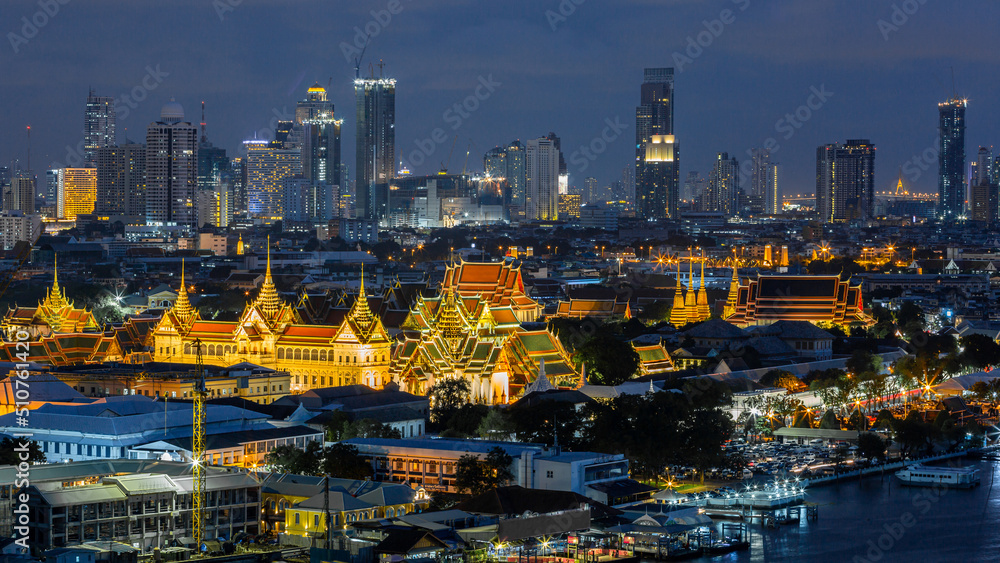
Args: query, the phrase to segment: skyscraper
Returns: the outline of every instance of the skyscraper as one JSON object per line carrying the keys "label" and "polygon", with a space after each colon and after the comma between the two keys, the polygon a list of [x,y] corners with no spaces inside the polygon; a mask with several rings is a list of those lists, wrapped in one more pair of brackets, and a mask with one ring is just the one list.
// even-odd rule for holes
{"label": "skyscraper", "polygon": [[506,147],[506,181],[508,193],[508,211],[511,221],[517,221],[525,218],[527,188],[525,154],[525,147],[518,141],[514,141]]}
{"label": "skyscraper", "polygon": [[123,145],[99,148],[97,152],[97,187],[95,212],[105,214],[115,214],[144,217],[146,213],[146,146],[135,143],[128,143]]}
{"label": "skyscraper", "polygon": [[525,164],[526,178],[526,220],[558,220],[559,152],[554,141],[547,136],[527,141]]}
{"label": "skyscraper", "polygon": [[341,169],[341,128],[344,121],[335,119],[333,103],[328,100],[326,90],[317,83],[308,89],[306,99],[298,102],[296,110],[296,126],[301,128],[303,177],[315,184],[325,183],[330,186],[342,186]]}
{"label": "skyscraper", "polygon": [[97,195],[97,170],[93,168],[64,168],[59,170],[59,182],[57,194],[57,215],[59,219],[75,220],[77,215],[93,213]]}
{"label": "skyscraper", "polygon": [[867,139],[854,139],[842,144],[837,143],[820,146],[817,150],[817,164],[816,205],[820,220],[824,222],[842,222],[860,219],[871,219],[874,215],[874,170],[875,146]]}
{"label": "skyscraper", "polygon": [[939,104],[939,137],[940,141],[939,160],[939,204],[938,215],[945,220],[954,219],[965,214],[965,183],[964,179],[965,157],[965,112],[968,100],[952,98]]}
{"label": "skyscraper", "polygon": [[598,184],[597,179],[593,177],[588,177],[584,180],[583,201],[586,204],[598,203],[600,200]]}
{"label": "skyscraper", "polygon": [[35,203],[36,181],[32,173],[26,170],[18,170],[6,185],[3,186],[3,193],[2,210],[7,211],[21,211],[26,214],[32,214],[36,212]]}
{"label": "skyscraper", "polygon": [[160,121],[151,123],[147,129],[146,148],[146,215],[148,223],[172,224],[196,228],[196,197],[198,162],[198,128],[184,120],[184,111],[180,104],[172,100],[162,107]]}
{"label": "skyscraper", "polygon": [[993,167],[994,161],[991,148],[987,147],[980,147],[978,151],[976,159],[971,162],[970,167],[969,186],[981,185],[984,182],[988,183],[998,181],[993,175]]}
{"label": "skyscraper", "polygon": [[766,148],[758,148],[751,151],[751,185],[750,194],[753,201],[752,210],[757,213],[777,214],[781,208],[779,201],[777,164],[771,162],[770,150]]}
{"label": "skyscraper", "polygon": [[636,144],[635,203],[640,217],[648,219],[657,218],[676,218],[679,198],[679,153],[673,129],[673,68],[646,68],[640,94],[640,104],[636,109]]}
{"label": "skyscraper", "polygon": [[97,96],[91,88],[88,95],[85,111],[84,138],[84,166],[91,167],[96,166],[97,150],[103,147],[113,146],[117,143],[116,138],[116,115],[113,97]]}
{"label": "skyscraper", "polygon": [[710,175],[707,193],[708,199],[708,209],[712,211],[721,212],[728,216],[739,215],[742,192],[739,181],[739,163],[735,157],[730,158],[727,152],[717,153],[717,157]]}
{"label": "skyscraper", "polygon": [[483,158],[485,175],[495,178],[502,177],[506,177],[507,169],[506,149],[503,147],[496,147],[486,152]]}
{"label": "skyscraper", "polygon": [[688,202],[692,202],[699,198],[703,194],[707,187],[707,180],[697,171],[689,171],[685,180],[681,196],[682,199]]}
{"label": "skyscraper", "polygon": [[550,132],[547,138],[552,141],[555,148],[559,155],[558,189],[558,194],[568,194],[569,182],[568,168],[563,154],[561,151],[561,142],[559,137],[554,132]]}
{"label": "skyscraper", "polygon": [[356,217],[372,220],[376,220],[386,217],[388,212],[388,183],[395,177],[395,79],[380,77],[355,78],[356,110]]}
{"label": "skyscraper", "polygon": [[251,216],[271,220],[280,220],[283,215],[283,194],[285,186],[285,180],[302,174],[301,152],[297,150],[281,148],[277,143],[260,140],[243,142],[247,149],[246,166],[246,188],[248,200],[248,211]]}

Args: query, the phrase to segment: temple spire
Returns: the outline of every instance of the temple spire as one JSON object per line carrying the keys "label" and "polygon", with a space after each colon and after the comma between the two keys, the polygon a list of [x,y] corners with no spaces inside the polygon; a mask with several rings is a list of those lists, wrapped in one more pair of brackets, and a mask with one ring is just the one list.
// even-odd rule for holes
{"label": "temple spire", "polygon": [[[349,313],[349,315],[362,330],[366,331],[370,331],[374,318],[374,316],[370,309],[367,298],[364,285],[364,266],[362,263],[361,270],[361,277],[359,293]],[[369,335],[365,334],[366,338]]]}
{"label": "temple spire", "polygon": [[724,318],[727,318],[734,314],[738,299],[739,289],[738,264],[737,258],[734,249],[733,264],[733,270],[729,293],[728,296],[724,314]]}
{"label": "temple spire", "polygon": [[684,301],[682,291],[680,264],[680,259],[678,256],[677,269],[677,273],[674,298],[669,321],[676,329],[687,324],[687,314],[685,310]]}
{"label": "temple spire", "polygon": [[173,307],[173,311],[176,316],[182,320],[186,320],[190,318],[193,312],[193,308],[188,298],[185,277],[185,259],[182,259],[181,283],[178,295]]}
{"label": "temple spire", "polygon": [[268,235],[267,242],[267,257],[265,278],[258,296],[256,302],[262,312],[267,316],[272,318],[275,317],[282,307],[282,302],[273,282],[271,271],[270,246],[270,240]]}
{"label": "temple spire", "polygon": [[46,296],[44,304],[52,310],[59,310],[69,305],[59,286],[58,279],[58,272],[57,255],[55,253],[53,273],[54,275],[53,284]]}
{"label": "temple spire", "polygon": [[706,320],[710,318],[711,314],[707,299],[707,291],[705,285],[705,261],[706,261],[704,249],[702,247],[701,258],[701,275],[700,284],[697,295],[697,311],[699,320]]}
{"label": "temple spire", "polygon": [[688,322],[698,322],[699,320],[696,297],[696,293],[694,285],[693,262],[693,251],[689,246],[689,253],[688,257],[689,263],[689,268],[688,287],[685,296],[685,310],[687,314]]}

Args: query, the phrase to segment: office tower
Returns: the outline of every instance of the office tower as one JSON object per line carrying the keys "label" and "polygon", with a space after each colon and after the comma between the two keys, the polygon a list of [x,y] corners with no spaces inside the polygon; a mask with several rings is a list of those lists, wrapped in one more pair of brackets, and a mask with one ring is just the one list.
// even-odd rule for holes
{"label": "office tower", "polygon": [[283,199],[284,181],[288,178],[302,175],[301,154],[298,150],[281,148],[275,143],[262,140],[244,141],[247,150],[246,165],[246,189],[248,201],[248,213],[252,217],[274,220],[280,220],[283,215]]}
{"label": "office tower", "polygon": [[751,211],[755,213],[776,214],[780,211],[778,184],[777,164],[771,161],[770,149],[764,148],[751,149],[751,184],[750,188],[751,206]]}
{"label": "office tower", "polygon": [[58,219],[75,220],[77,215],[90,214],[94,212],[95,204],[97,197],[97,168],[64,168],[59,170],[58,179],[59,177],[56,206]]}
{"label": "office tower", "polygon": [[640,91],[640,104],[636,109],[636,143],[634,200],[639,216],[646,219],[676,218],[679,198],[679,159],[678,148],[673,133],[673,68],[646,68]]}
{"label": "office tower", "polygon": [[717,157],[710,174],[707,195],[707,206],[709,210],[723,213],[728,216],[738,215],[741,211],[740,207],[743,193],[740,187],[739,176],[739,163],[735,157],[730,158],[727,152],[717,153]]}
{"label": "office tower", "polygon": [[35,213],[35,202],[36,182],[34,176],[28,171],[22,170],[18,170],[3,189],[2,211],[21,211],[26,214],[31,214]]}
{"label": "office tower", "polygon": [[517,221],[525,218],[527,187],[525,157],[525,147],[518,141],[514,141],[507,146],[505,151],[506,159],[506,180],[509,196],[507,196],[509,216],[512,221]]}
{"label": "office tower", "polygon": [[380,62],[380,77],[356,78],[354,82],[356,98],[356,213],[358,218],[377,220],[385,217],[388,210],[388,183],[395,177],[395,80],[381,76],[381,66]]}
{"label": "office tower", "polygon": [[298,102],[296,110],[296,126],[301,129],[301,147],[302,175],[310,185],[309,192],[313,201],[323,201],[322,211],[312,210],[310,216],[315,219],[319,219],[331,213],[330,207],[335,199],[339,199],[339,191],[342,184],[341,173],[341,131],[343,120],[336,120],[334,114],[334,104],[328,100],[326,90],[317,83],[307,90],[307,99]]}
{"label": "office tower", "polygon": [[558,220],[559,152],[551,138],[543,137],[528,141],[525,153],[526,193],[526,211],[525,216],[527,220]]}
{"label": "office tower", "polygon": [[558,199],[558,215],[564,220],[580,219],[581,196],[577,194],[559,194]]}
{"label": "office tower", "polygon": [[875,146],[867,139],[848,140],[845,144],[835,143],[817,147],[817,162],[816,205],[820,220],[824,222],[843,222],[874,217],[874,170]]}
{"label": "office tower", "polygon": [[46,187],[44,199],[47,205],[54,205],[56,201],[56,197],[58,186],[58,169],[51,169],[46,170],[45,179]]}
{"label": "office tower", "polygon": [[0,250],[11,250],[18,242],[25,241],[33,244],[41,232],[41,216],[37,214],[27,214],[18,210],[0,211]]}
{"label": "office tower", "polygon": [[233,215],[243,217],[248,214],[248,199],[246,189],[246,158],[242,157],[234,157],[230,161],[231,190],[233,194],[232,201]]}
{"label": "office tower", "polygon": [[587,177],[584,181],[583,202],[587,204],[591,204],[599,202],[601,199],[599,191],[597,179],[593,177]]}
{"label": "office tower", "polygon": [[485,175],[494,178],[506,178],[507,168],[506,148],[502,147],[495,147],[485,153],[483,159]]}
{"label": "office tower", "polygon": [[151,123],[147,128],[146,147],[146,223],[196,227],[196,197],[198,162],[198,128],[184,120],[184,111],[180,104],[172,100],[162,107],[160,121]]}
{"label": "office tower", "polygon": [[997,223],[998,215],[998,211],[1000,211],[1000,194],[998,194],[998,187],[995,182],[991,182],[988,178],[984,178],[974,185],[970,186],[969,193],[969,211],[968,215],[971,220],[987,223],[991,225]]}
{"label": "office tower", "polygon": [[128,143],[120,146],[102,147],[98,149],[96,154],[97,166],[97,187],[95,211],[100,214],[139,216],[146,217],[145,181],[146,165],[146,149],[144,145],[135,143]]}
{"label": "office tower", "polygon": [[939,216],[945,220],[957,218],[965,214],[965,183],[964,178],[965,156],[965,112],[968,100],[952,98],[939,104],[939,135],[940,143],[938,159],[939,163]]}
{"label": "office tower", "polygon": [[207,139],[205,112],[205,103],[202,102],[201,132],[198,151],[196,207],[196,225],[200,228],[205,226],[224,227],[228,226],[233,214],[233,186],[230,160],[225,149],[215,146]]}
{"label": "office tower", "polygon": [[561,144],[560,139],[554,132],[550,132],[546,138],[552,141],[555,148],[559,155],[558,189],[558,194],[568,194],[569,177],[567,164],[561,151]]}
{"label": "office tower", "polygon": [[984,183],[994,182],[999,180],[993,176],[993,167],[994,161],[991,148],[985,147],[980,147],[978,151],[976,159],[971,162],[970,167],[969,183],[970,187]]}
{"label": "office tower", "polygon": [[84,138],[84,167],[92,167],[96,166],[97,150],[104,147],[113,146],[117,143],[116,138],[116,120],[115,101],[114,97],[96,96],[92,88],[88,95],[85,111]]}
{"label": "office tower", "polygon": [[687,202],[692,202],[702,196],[707,188],[707,180],[697,171],[689,171],[683,185],[683,189],[681,193],[681,199]]}
{"label": "office tower", "polygon": [[634,206],[636,201],[635,187],[636,179],[636,167],[634,163],[630,163],[622,169],[621,179],[615,183],[618,189],[614,193],[618,199],[625,199]]}

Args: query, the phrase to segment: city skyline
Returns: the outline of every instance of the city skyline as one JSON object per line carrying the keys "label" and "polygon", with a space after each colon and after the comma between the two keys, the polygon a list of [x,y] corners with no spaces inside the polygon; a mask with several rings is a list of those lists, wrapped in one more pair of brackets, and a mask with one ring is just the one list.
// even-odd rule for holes
{"label": "city skyline", "polygon": [[[501,9],[448,3],[425,6],[403,3],[394,15],[379,3],[340,6],[324,14],[303,6],[187,5],[194,15],[191,48],[176,53],[155,45],[116,55],[116,65],[102,63],[101,49],[110,48],[106,35],[94,36],[89,22],[100,14],[84,6],[66,6],[23,44],[15,39],[5,55],[13,78],[2,86],[12,110],[0,148],[0,162],[27,158],[25,126],[33,125],[33,167],[37,173],[55,162],[67,164],[82,136],[81,101],[92,87],[97,95],[118,98],[118,141],[137,140],[171,96],[192,113],[199,102],[206,101],[210,140],[234,154],[245,139],[266,133],[275,118],[287,119],[311,83],[330,84],[330,101],[346,108],[352,101],[354,59],[365,49],[360,75],[384,60],[384,75],[398,79],[396,161],[406,160],[437,127],[446,131],[446,141],[433,143],[421,166],[410,165],[414,174],[433,174],[444,160],[455,135],[479,157],[492,147],[556,132],[561,137],[572,185],[580,187],[588,175],[607,185],[635,155],[631,143],[636,86],[645,67],[674,67],[678,108],[675,131],[686,148],[680,174],[709,172],[715,153],[728,152],[743,163],[749,150],[774,137],[780,146],[772,157],[783,165],[782,190],[786,193],[812,192],[815,147],[847,138],[869,138],[881,148],[875,176],[877,191],[893,186],[898,170],[917,192],[936,192],[936,161],[923,170],[925,149],[936,148],[936,105],[955,94],[969,97],[967,153],[991,144],[1000,113],[987,102],[996,80],[982,69],[996,63],[989,32],[975,33],[997,7],[983,3],[978,21],[966,22],[939,5],[919,5],[914,14],[894,13],[893,4],[852,4],[848,10],[831,3],[758,5],[740,2],[670,3],[662,7],[643,2],[622,2],[613,17],[581,3],[568,16],[536,4],[516,3]],[[161,31],[140,22],[160,20],[157,7],[128,6],[109,26],[130,26],[141,44],[159,41]],[[243,40],[237,49],[223,44],[238,37],[257,37],[263,26],[285,20],[299,22],[305,33],[287,39],[289,48],[275,51],[269,41]],[[580,152],[616,118],[625,126],[619,137],[592,159]],[[40,65],[54,69],[44,86],[21,78]],[[82,46],[56,60],[49,54],[67,41],[79,41]],[[660,46],[655,57],[642,47],[655,31]],[[547,62],[533,56],[534,42],[552,53]],[[423,33],[443,34],[441,42],[415,42]],[[986,37],[987,44],[965,49],[967,37]],[[356,125],[348,114],[344,134],[348,139]],[[799,110],[800,128],[783,119]],[[345,146],[343,162],[353,162],[354,147]],[[28,20],[38,6],[26,3],[22,8]],[[12,21],[10,32],[21,37],[23,31]],[[373,36],[365,47],[365,31],[366,25]],[[205,58],[205,51],[226,55]]]}

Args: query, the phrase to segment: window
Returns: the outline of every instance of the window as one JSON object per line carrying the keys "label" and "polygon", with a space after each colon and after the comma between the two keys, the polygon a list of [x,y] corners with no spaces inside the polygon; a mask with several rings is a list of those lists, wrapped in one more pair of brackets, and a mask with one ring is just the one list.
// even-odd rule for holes
{"label": "window", "polygon": [[314,515],[314,526],[317,526],[318,528],[319,522],[319,515]]}
{"label": "window", "polygon": [[546,473],[546,478],[551,479],[554,477],[554,474],[552,470],[548,470]]}
{"label": "window", "polygon": [[300,513],[297,512],[296,511],[294,521],[295,519],[295,524],[298,525],[300,524]]}

